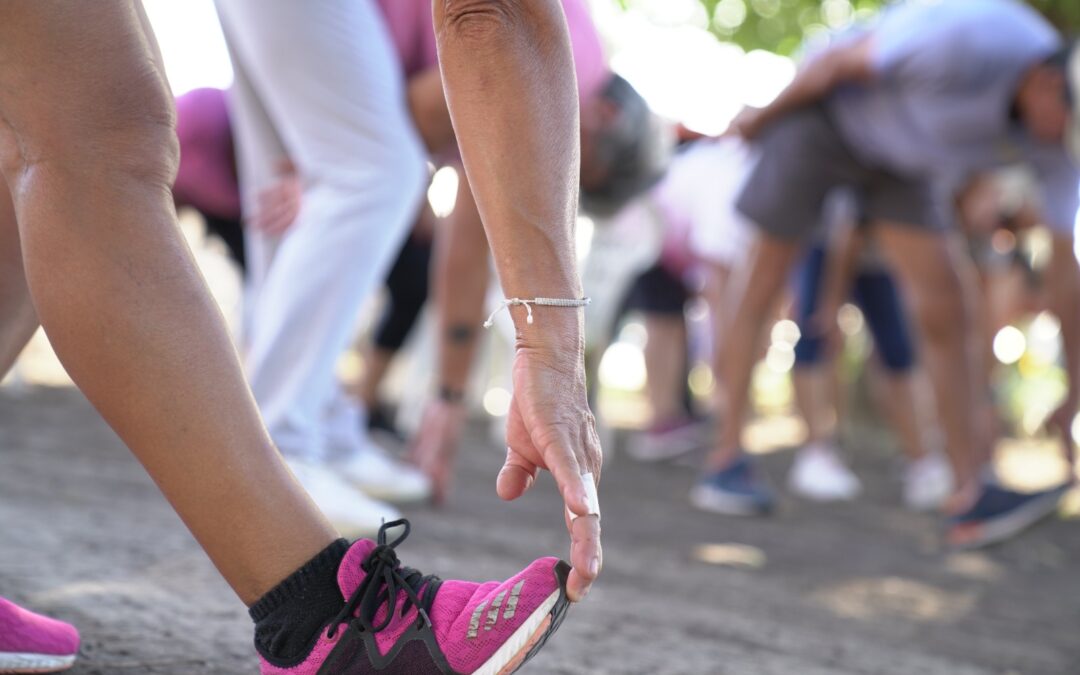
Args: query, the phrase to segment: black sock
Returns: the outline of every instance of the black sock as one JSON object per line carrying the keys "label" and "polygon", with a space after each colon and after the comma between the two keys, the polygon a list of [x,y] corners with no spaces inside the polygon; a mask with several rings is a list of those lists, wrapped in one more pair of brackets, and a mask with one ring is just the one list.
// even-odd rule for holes
{"label": "black sock", "polygon": [[277,662],[290,663],[301,660],[315,641],[321,628],[341,610],[345,603],[337,582],[337,570],[350,545],[346,539],[338,539],[258,600],[248,611],[255,624],[255,645],[262,655]]}

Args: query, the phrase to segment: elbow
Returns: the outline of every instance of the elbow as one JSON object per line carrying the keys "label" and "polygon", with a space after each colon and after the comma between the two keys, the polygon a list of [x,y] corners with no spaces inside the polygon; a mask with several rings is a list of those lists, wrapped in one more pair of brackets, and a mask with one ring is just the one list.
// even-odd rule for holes
{"label": "elbow", "polygon": [[436,0],[436,28],[439,34],[447,38],[473,42],[486,42],[513,34],[518,27],[527,22],[528,4],[527,0]]}

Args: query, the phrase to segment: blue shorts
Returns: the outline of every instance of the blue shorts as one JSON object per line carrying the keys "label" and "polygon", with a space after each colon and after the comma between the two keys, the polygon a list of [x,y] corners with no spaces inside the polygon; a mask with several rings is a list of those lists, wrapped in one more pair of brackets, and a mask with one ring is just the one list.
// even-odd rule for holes
{"label": "blue shorts", "polygon": [[[882,362],[888,370],[899,373],[909,371],[914,365],[915,355],[907,318],[902,306],[898,290],[891,276],[883,271],[858,272],[853,282],[851,299],[862,312]],[[795,347],[795,367],[815,365],[823,359],[825,346],[823,336],[815,332],[810,324],[810,319],[816,311],[824,275],[825,250],[819,245],[812,248],[797,272],[795,293],[797,298],[796,318],[801,336]]]}

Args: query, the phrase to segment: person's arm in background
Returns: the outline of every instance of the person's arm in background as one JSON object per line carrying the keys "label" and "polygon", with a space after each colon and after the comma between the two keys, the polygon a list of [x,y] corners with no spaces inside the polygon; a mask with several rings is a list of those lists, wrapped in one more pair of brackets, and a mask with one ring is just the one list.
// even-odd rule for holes
{"label": "person's arm in background", "polygon": [[875,75],[872,52],[873,42],[871,37],[865,36],[857,40],[829,48],[806,62],[789,85],[770,103],[762,108],[746,108],[733,120],[727,133],[734,133],[748,139],[756,138],[768,125],[789,113],[822,100],[838,87],[846,83],[870,81]]}
{"label": "person's arm in background", "polygon": [[[579,105],[567,25],[558,0],[435,0],[435,23],[445,92],[462,157],[494,256],[501,284],[507,297],[581,298],[582,290],[576,267],[574,228],[577,210],[579,170]],[[498,477],[498,493],[507,500],[519,497],[531,486],[540,467],[552,472],[569,511],[581,517],[565,519],[571,534],[571,574],[567,589],[572,600],[581,600],[601,567],[600,517],[591,514],[582,474],[600,477],[602,458],[594,419],[587,402],[584,371],[583,309],[535,307],[533,324],[526,323],[524,307],[511,309],[518,335],[513,369],[514,393],[508,424],[506,462]]]}
{"label": "person's arm in background", "polygon": [[849,295],[859,256],[864,245],[864,233],[853,220],[845,219],[834,224],[830,229],[825,251],[824,273],[818,311],[811,320],[814,330],[827,337],[826,343],[830,350],[836,348],[837,320],[839,310]]}

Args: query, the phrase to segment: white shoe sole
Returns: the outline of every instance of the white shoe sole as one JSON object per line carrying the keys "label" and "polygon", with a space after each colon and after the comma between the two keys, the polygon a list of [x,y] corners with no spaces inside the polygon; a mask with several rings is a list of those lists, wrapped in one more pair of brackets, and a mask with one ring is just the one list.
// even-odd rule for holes
{"label": "white shoe sole", "polygon": [[0,673],[7,674],[52,673],[66,670],[72,667],[76,659],[76,655],[62,656],[28,653],[0,653]]}
{"label": "white shoe sole", "polygon": [[544,623],[550,619],[552,611],[563,591],[554,591],[530,616],[496,652],[480,667],[472,675],[503,675],[508,672],[506,668],[525,651],[532,647],[539,637],[540,630]]}

